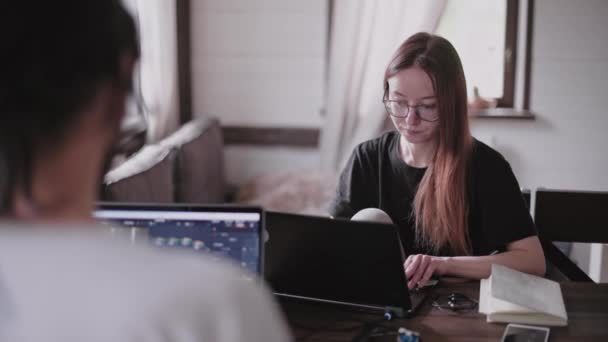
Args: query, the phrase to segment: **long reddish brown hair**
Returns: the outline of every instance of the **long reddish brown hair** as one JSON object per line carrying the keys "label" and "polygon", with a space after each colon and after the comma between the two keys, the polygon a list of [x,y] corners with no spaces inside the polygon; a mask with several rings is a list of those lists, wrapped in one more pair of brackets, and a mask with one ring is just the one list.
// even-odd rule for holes
{"label": "long reddish brown hair", "polygon": [[454,254],[463,255],[471,254],[471,249],[468,231],[467,168],[471,152],[472,140],[468,123],[466,82],[460,59],[455,49],[450,42],[439,36],[421,32],[410,37],[397,49],[386,70],[384,78],[384,97],[388,97],[389,89],[388,80],[402,70],[412,67],[418,67],[425,71],[432,80],[439,114],[439,122],[436,152],[419,185],[414,199],[413,214],[415,218],[416,236],[419,244],[438,252],[447,248]]}

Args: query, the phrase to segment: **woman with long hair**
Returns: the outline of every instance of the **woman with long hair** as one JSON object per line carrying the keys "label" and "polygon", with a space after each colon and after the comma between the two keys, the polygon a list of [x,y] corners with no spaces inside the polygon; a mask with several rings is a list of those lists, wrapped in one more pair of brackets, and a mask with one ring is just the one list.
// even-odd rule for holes
{"label": "woman with long hair", "polygon": [[500,264],[528,273],[541,275],[545,273],[545,259],[534,225],[524,201],[517,181],[508,162],[496,151],[471,136],[468,121],[466,83],[460,59],[454,47],[444,38],[426,33],[417,33],[409,38],[397,49],[385,72],[383,101],[396,129],[357,146],[341,175],[336,198],[330,211],[334,217],[351,217],[365,208],[377,208],[385,212],[400,229],[400,236],[408,256],[404,264],[410,288],[423,285],[434,275],[480,279],[489,276],[492,263]]}

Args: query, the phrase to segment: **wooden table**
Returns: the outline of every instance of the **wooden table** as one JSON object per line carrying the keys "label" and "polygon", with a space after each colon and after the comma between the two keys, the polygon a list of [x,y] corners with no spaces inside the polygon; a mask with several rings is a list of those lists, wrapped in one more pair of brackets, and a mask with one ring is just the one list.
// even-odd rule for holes
{"label": "wooden table", "polygon": [[[399,326],[419,332],[423,342],[434,341],[500,341],[506,324],[486,323],[485,315],[479,314],[476,310],[464,313],[454,313],[433,308],[431,304],[431,300],[427,300],[414,317],[406,319],[397,319],[381,323],[391,335],[374,336],[368,341],[396,341],[395,333]],[[382,318],[380,313],[357,312],[340,307],[313,303],[293,302],[284,302],[282,306],[286,314],[296,341],[352,341],[362,330],[366,323],[377,321]],[[551,327],[549,341],[608,341],[608,284],[563,282],[561,286],[568,315],[569,323],[567,327]],[[431,291],[429,299],[438,294],[456,292],[465,294],[477,300],[479,296],[479,281],[459,284],[441,284]]]}

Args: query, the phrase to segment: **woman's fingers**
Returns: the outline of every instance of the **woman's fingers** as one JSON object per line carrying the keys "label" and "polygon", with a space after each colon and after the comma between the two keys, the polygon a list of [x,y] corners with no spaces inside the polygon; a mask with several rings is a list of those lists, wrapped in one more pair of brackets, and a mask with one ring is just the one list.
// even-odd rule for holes
{"label": "woman's fingers", "polygon": [[431,261],[431,257],[427,255],[421,255],[417,258],[418,260],[417,267],[409,272],[406,271],[406,273],[411,275],[408,281],[408,286],[410,289],[416,286],[417,284],[425,273]]}
{"label": "woman's fingers", "polygon": [[[406,261],[406,266],[405,270],[407,279],[410,279],[418,267],[420,263],[422,255],[410,255]],[[408,261],[409,259],[409,263],[408,265]]]}
{"label": "woman's fingers", "polygon": [[405,271],[409,289],[413,288],[416,286],[425,286],[434,274],[438,267],[439,258],[427,255],[418,254],[416,255],[409,255],[404,264]]}
{"label": "woman's fingers", "polygon": [[416,255],[409,255],[406,259],[406,261],[404,263],[404,269],[408,269],[407,268],[412,262],[415,256]]}
{"label": "woman's fingers", "polygon": [[436,265],[432,260],[418,283],[419,287],[424,287],[433,275],[435,271],[436,267]]}

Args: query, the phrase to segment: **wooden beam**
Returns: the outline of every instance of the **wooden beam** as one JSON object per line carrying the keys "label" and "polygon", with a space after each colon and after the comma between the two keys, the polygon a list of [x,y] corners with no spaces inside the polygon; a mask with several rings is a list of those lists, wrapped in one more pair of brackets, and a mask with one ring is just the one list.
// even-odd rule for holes
{"label": "wooden beam", "polygon": [[314,148],[318,147],[320,132],[318,128],[297,128],[275,127],[256,127],[234,126],[223,126],[222,129],[225,145],[251,145],[274,146],[282,146],[299,147]]}

